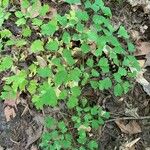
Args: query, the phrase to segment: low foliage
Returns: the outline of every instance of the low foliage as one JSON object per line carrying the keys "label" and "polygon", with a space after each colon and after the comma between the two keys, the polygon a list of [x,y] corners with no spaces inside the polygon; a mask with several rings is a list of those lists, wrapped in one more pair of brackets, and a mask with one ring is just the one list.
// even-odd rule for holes
{"label": "low foliage", "polygon": [[[46,126],[49,130],[43,134],[40,146],[45,150],[66,149],[76,150],[77,149],[84,150],[89,149],[91,150],[98,149],[98,144],[94,134],[100,126],[104,124],[104,120],[109,118],[109,113],[102,110],[97,101],[92,102],[90,98],[83,95],[83,91],[87,86],[92,88],[95,91],[106,91],[116,96],[120,96],[127,93],[132,87],[132,81],[136,75],[136,73],[140,68],[136,59],[132,54],[134,51],[134,46],[130,41],[129,35],[122,25],[116,30],[112,25],[110,19],[112,15],[110,8],[105,6],[103,0],[94,0],[96,1],[85,0],[82,2],[79,0],[65,0],[66,4],[71,8],[64,15],[60,14],[55,14],[52,18],[50,14],[51,7],[47,4],[42,5],[39,0],[23,0],[19,9],[11,12],[8,6],[12,4],[7,0],[0,1],[0,49],[2,54],[0,60],[0,72],[8,75],[2,79],[4,84],[0,97],[5,100],[14,99],[23,92],[28,94],[36,108],[40,110],[46,106],[55,107],[59,107],[63,104],[67,116],[60,117],[56,118],[52,115],[46,119]],[[5,21],[11,18],[16,18],[14,25],[20,29],[19,36],[15,36],[13,31],[5,28]],[[60,122],[58,118],[65,119]],[[12,53],[7,53],[9,49]]]}

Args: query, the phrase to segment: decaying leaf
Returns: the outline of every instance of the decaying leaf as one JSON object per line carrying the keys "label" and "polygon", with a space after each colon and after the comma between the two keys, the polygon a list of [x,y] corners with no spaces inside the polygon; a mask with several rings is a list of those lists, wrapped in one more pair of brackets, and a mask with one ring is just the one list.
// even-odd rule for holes
{"label": "decaying leaf", "polygon": [[140,42],[138,47],[137,45],[137,51],[135,52],[135,56],[148,55],[146,54],[150,53],[150,42]]}
{"label": "decaying leaf", "polygon": [[136,139],[130,142],[128,142],[122,145],[119,149],[120,150],[136,150],[135,145],[140,139],[141,138],[136,138]]}
{"label": "decaying leaf", "polygon": [[91,130],[91,127],[86,127],[83,125],[81,125],[78,129],[78,130],[82,130],[82,129],[88,132],[92,131]]}
{"label": "decaying leaf", "polygon": [[131,121],[127,124],[126,124],[122,121],[120,120],[119,120],[115,121],[115,122],[123,133],[130,134],[136,134],[141,132],[141,128],[137,122],[133,120],[134,121]]}
{"label": "decaying leaf", "polygon": [[38,16],[41,8],[41,2],[38,0],[36,0],[36,3],[35,3],[27,9],[27,11],[30,15],[31,18],[34,18]]}
{"label": "decaying leaf", "polygon": [[41,68],[43,68],[47,66],[47,62],[40,56],[36,56],[38,63]]}
{"label": "decaying leaf", "polygon": [[11,116],[13,119],[16,115],[14,108],[9,107],[11,106],[6,106],[4,109],[4,114],[7,122],[11,120]]}
{"label": "decaying leaf", "polygon": [[139,84],[143,86],[144,91],[149,95],[150,95],[150,83],[145,79],[143,75],[145,71],[146,70],[143,70],[139,72],[136,78],[136,80]]}

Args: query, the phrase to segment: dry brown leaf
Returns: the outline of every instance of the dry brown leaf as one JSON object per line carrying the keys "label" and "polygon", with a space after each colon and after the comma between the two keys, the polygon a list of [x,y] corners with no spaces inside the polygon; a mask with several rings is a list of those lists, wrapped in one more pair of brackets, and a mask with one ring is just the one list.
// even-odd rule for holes
{"label": "dry brown leaf", "polygon": [[56,17],[57,11],[57,9],[56,8],[52,8],[51,6],[50,10],[51,11],[44,16],[42,17],[46,19],[52,19],[55,15]]}
{"label": "dry brown leaf", "polygon": [[132,30],[130,31],[131,35],[131,36],[134,41],[139,41],[137,40],[141,39],[141,37],[138,31],[134,30]]}
{"label": "dry brown leaf", "polygon": [[16,109],[17,106],[15,105],[17,105],[15,100],[5,100],[4,103],[5,105],[15,107]]}
{"label": "dry brown leaf", "polygon": [[130,121],[129,123],[125,125],[126,124],[122,121],[120,120],[119,120],[115,121],[115,122],[123,133],[130,134],[136,134],[141,132],[141,128],[137,122],[133,120],[134,121]]}
{"label": "dry brown leaf", "polygon": [[136,139],[130,142],[125,143],[125,144],[120,147],[120,150],[137,150],[135,149],[135,145],[140,139],[141,138],[136,138]]}
{"label": "dry brown leaf", "polygon": [[14,108],[12,108],[8,106],[7,105],[4,109],[4,114],[7,122],[11,120],[11,116],[13,119],[16,115]]}
{"label": "dry brown leaf", "polygon": [[143,75],[145,71],[144,69],[142,70],[138,73],[138,74],[136,78],[136,81],[143,86],[144,91],[149,95],[150,95],[150,83],[145,79]]}
{"label": "dry brown leaf", "polygon": [[27,9],[27,11],[30,15],[31,18],[34,18],[38,16],[41,8],[41,2],[38,0],[36,0],[36,3],[35,3]]}
{"label": "dry brown leaf", "polygon": [[145,64],[145,60],[144,59],[142,60],[138,60],[139,64],[141,68],[144,68]]}
{"label": "dry brown leaf", "polygon": [[41,68],[43,68],[47,66],[47,62],[40,56],[36,56],[38,63]]}
{"label": "dry brown leaf", "polygon": [[148,55],[146,54],[150,53],[150,42],[140,42],[138,47],[137,45],[137,51],[135,52],[135,56]]}
{"label": "dry brown leaf", "polygon": [[37,146],[33,145],[32,145],[30,150],[38,150]]}
{"label": "dry brown leaf", "polygon": [[91,127],[86,127],[83,125],[81,125],[78,129],[78,131],[83,129],[84,130],[88,132],[92,131],[91,130]]}

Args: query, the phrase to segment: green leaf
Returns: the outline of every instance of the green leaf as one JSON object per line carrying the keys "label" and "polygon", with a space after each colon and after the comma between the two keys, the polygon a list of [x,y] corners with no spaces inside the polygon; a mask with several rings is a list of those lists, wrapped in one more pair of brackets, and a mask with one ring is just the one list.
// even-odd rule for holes
{"label": "green leaf", "polygon": [[53,118],[49,116],[50,117],[46,117],[45,120],[45,124],[47,128],[54,128],[56,123],[56,120]]}
{"label": "green leaf", "polygon": [[64,121],[62,121],[58,123],[58,127],[61,131],[63,133],[67,132],[66,123],[65,125]]}
{"label": "green leaf", "polygon": [[47,87],[45,88],[47,89],[43,90],[42,96],[41,94],[39,101],[41,101],[42,105],[48,105],[53,107],[57,105],[57,97],[55,92],[53,88],[51,87],[49,86],[51,85],[45,84],[47,85],[43,85]]}
{"label": "green leaf", "polygon": [[71,51],[67,49],[64,49],[63,52],[63,56],[68,64],[71,66],[75,63],[75,61],[72,56]]}
{"label": "green leaf", "polygon": [[53,41],[49,41],[46,45],[46,48],[51,51],[57,51],[59,47],[59,45],[58,41],[55,40],[51,40]]}
{"label": "green leaf", "polygon": [[121,79],[121,75],[119,73],[115,73],[113,74],[114,76],[115,81],[119,82],[119,84],[122,80]]}
{"label": "green leaf", "polygon": [[32,32],[30,28],[28,26],[27,28],[23,28],[22,33],[23,36],[26,37],[30,37],[31,36],[31,32]]}
{"label": "green leaf", "polygon": [[120,26],[119,31],[118,32],[119,36],[123,37],[127,39],[129,38],[129,36],[126,30],[123,26]]}
{"label": "green leaf", "polygon": [[66,2],[70,4],[80,4],[81,3],[80,0],[63,0]]}
{"label": "green leaf", "polygon": [[118,83],[118,84],[114,86],[114,92],[115,96],[121,96],[123,93],[123,89],[121,85],[121,84]]}
{"label": "green leaf", "polygon": [[28,87],[27,86],[27,90],[31,93],[29,94],[34,94],[36,92],[37,86],[37,82],[35,80],[31,80]]}
{"label": "green leaf", "polygon": [[67,17],[66,16],[62,16],[58,14],[57,15],[57,19],[60,25],[62,25],[64,28],[67,24]]}
{"label": "green leaf", "polygon": [[91,86],[93,89],[97,89],[99,86],[98,82],[96,81],[90,81]]}
{"label": "green leaf", "polygon": [[24,25],[26,24],[26,20],[23,18],[18,19],[16,22],[15,22],[17,26]]}
{"label": "green leaf", "polygon": [[71,96],[68,101],[67,104],[68,108],[71,109],[78,105],[78,99],[76,97],[72,96]]}
{"label": "green leaf", "polygon": [[41,19],[35,18],[33,19],[32,20],[32,25],[39,26],[41,26],[43,22]]}
{"label": "green leaf", "polygon": [[99,77],[100,75],[98,71],[94,69],[92,69],[92,76],[95,77]]}
{"label": "green leaf", "polygon": [[2,4],[3,8],[4,8],[8,7],[10,2],[8,1],[10,0],[2,0]]}
{"label": "green leaf", "polygon": [[109,72],[109,68],[108,59],[104,57],[103,57],[99,60],[98,64],[101,68],[104,73],[105,73]]}
{"label": "green leaf", "polygon": [[125,81],[122,85],[122,86],[124,90],[125,95],[129,90],[131,86],[130,85],[128,81]]}
{"label": "green leaf", "polygon": [[92,140],[88,143],[88,148],[91,150],[98,149],[98,145],[96,141]]}
{"label": "green leaf", "polygon": [[38,68],[37,72],[39,76],[45,78],[50,77],[51,74],[52,76],[52,72],[50,68],[48,67],[44,67],[46,68]]}
{"label": "green leaf", "polygon": [[40,13],[39,11],[40,15],[41,16],[45,16],[49,11],[49,5],[48,4],[44,4],[40,9]]}
{"label": "green leaf", "polygon": [[118,73],[122,76],[126,76],[127,74],[127,70],[125,68],[119,67]]}
{"label": "green leaf", "polygon": [[104,7],[101,8],[103,13],[104,13],[104,15],[111,17],[112,17],[112,13],[109,7],[102,6]]}
{"label": "green leaf", "polygon": [[91,114],[93,115],[97,115],[99,111],[99,107],[97,106],[93,106],[95,107],[91,108]]}
{"label": "green leaf", "polygon": [[69,44],[71,39],[70,34],[68,32],[64,32],[62,37],[62,41],[66,44]]}
{"label": "green leaf", "polygon": [[85,11],[78,10],[77,12],[76,10],[76,15],[79,20],[84,21],[88,21],[89,17],[88,13]]}
{"label": "green leaf", "polygon": [[99,81],[99,89],[102,90],[106,89],[106,90],[112,87],[112,80],[111,82],[110,77],[109,79],[108,77],[104,79]]}
{"label": "green leaf", "polygon": [[92,124],[91,124],[93,129],[98,129],[100,126],[99,121],[95,119],[93,121],[92,119]]}
{"label": "green leaf", "polygon": [[55,21],[51,21],[46,24],[43,24],[41,27],[41,32],[43,35],[52,36],[53,36],[53,35],[57,29],[57,23]]}
{"label": "green leaf", "polygon": [[71,92],[74,97],[76,97],[80,96],[81,92],[81,91],[80,87],[76,86],[71,88]]}
{"label": "green leaf", "polygon": [[30,48],[31,52],[36,53],[37,52],[44,51],[43,45],[44,45],[43,41],[39,40],[35,40],[32,44]]}
{"label": "green leaf", "polygon": [[126,43],[128,44],[128,48],[129,52],[134,52],[135,50],[135,48],[134,44],[133,44],[130,42]]}
{"label": "green leaf", "polygon": [[75,68],[71,70],[70,69],[69,78],[70,80],[75,81],[79,81],[81,76],[81,70],[79,68]]}
{"label": "green leaf", "polygon": [[16,17],[21,18],[25,15],[20,11],[16,11],[15,14]]}
{"label": "green leaf", "polygon": [[63,100],[67,98],[68,93],[67,90],[63,90],[63,92],[62,90],[59,96],[59,99],[63,99]]}
{"label": "green leaf", "polygon": [[64,83],[67,79],[67,77],[68,75],[66,70],[62,70],[62,71],[57,72],[54,78],[54,81],[56,85],[60,85]]}
{"label": "green leaf", "polygon": [[94,64],[94,62],[92,58],[88,58],[88,59],[86,63],[88,66],[92,68]]}
{"label": "green leaf", "polygon": [[27,8],[31,5],[30,4],[28,0],[25,0],[21,1],[21,7],[26,8]]}
{"label": "green leaf", "polygon": [[82,52],[84,53],[88,53],[90,50],[90,46],[88,44],[84,43],[82,43],[81,48]]}
{"label": "green leaf", "polygon": [[0,61],[0,72],[4,71],[11,68],[13,64],[13,61],[11,57],[10,56],[7,56],[3,57]]}

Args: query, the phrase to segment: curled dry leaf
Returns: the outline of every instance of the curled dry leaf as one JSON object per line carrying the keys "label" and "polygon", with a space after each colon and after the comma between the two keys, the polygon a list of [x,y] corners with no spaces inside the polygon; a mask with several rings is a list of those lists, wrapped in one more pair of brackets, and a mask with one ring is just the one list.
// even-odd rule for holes
{"label": "curled dry leaf", "polygon": [[12,108],[8,106],[7,105],[4,109],[4,114],[7,122],[11,120],[11,116],[13,119],[16,115],[14,108]]}
{"label": "curled dry leaf", "polygon": [[135,145],[140,139],[141,138],[136,138],[136,139],[130,142],[128,142],[124,144],[120,147],[120,150],[137,150],[135,149]]}
{"label": "curled dry leaf", "polygon": [[141,128],[137,122],[133,120],[134,121],[131,121],[127,124],[126,124],[122,121],[120,120],[119,120],[115,121],[115,122],[122,132],[128,134],[136,134],[141,132]]}

